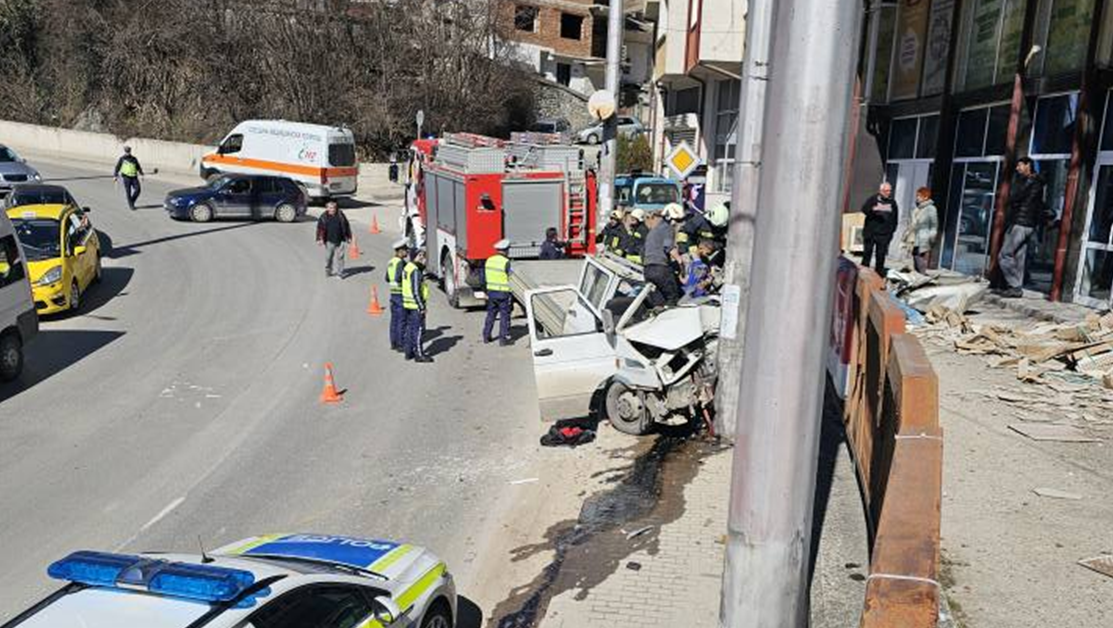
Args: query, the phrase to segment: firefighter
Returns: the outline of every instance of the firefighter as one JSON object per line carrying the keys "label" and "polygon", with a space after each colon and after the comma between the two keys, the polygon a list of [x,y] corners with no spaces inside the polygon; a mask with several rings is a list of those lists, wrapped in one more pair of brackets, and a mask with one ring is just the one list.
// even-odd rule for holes
{"label": "firefighter", "polygon": [[388,284],[390,293],[390,328],[389,333],[391,348],[396,351],[403,351],[405,348],[403,344],[405,320],[405,310],[403,302],[403,273],[409,253],[409,242],[405,237],[394,242],[394,254],[388,263],[385,275],[385,279]]}
{"label": "firefighter", "polygon": [[500,318],[499,342],[500,346],[508,346],[511,341],[509,331],[512,302],[511,290],[509,281],[511,273],[510,261],[506,255],[510,247],[510,242],[506,239],[502,239],[494,244],[496,253],[487,259],[484,268],[484,280],[487,297],[486,316],[483,329],[483,343],[489,343],[494,340],[491,336],[496,318]]}
{"label": "firefighter", "polygon": [[637,207],[627,214],[625,220],[625,240],[622,247],[625,258],[632,263],[641,265],[645,244],[645,238],[648,233],[648,228],[644,225],[645,211]]}
{"label": "firefighter", "polygon": [[424,251],[418,251],[412,260],[405,265],[403,271],[402,296],[406,322],[404,339],[405,351],[405,358],[420,363],[431,363],[433,359],[425,353],[423,345],[429,289],[424,280],[424,271],[426,258]]}
{"label": "firefighter", "polygon": [[677,247],[682,254],[687,254],[690,258],[694,258],[698,255],[697,246],[700,240],[715,240],[715,234],[711,224],[701,213],[694,211],[689,212],[685,215],[682,209],[678,219],[671,214],[669,218],[680,223],[676,241]]}
{"label": "firefighter", "polygon": [[707,219],[711,226],[714,234],[713,240],[718,250],[723,250],[726,245],[729,223],[730,203],[729,201],[718,204],[707,213]]}
{"label": "firefighter", "polygon": [[134,157],[130,146],[123,146],[124,153],[119,159],[114,170],[114,177],[117,182],[123,184],[128,205],[132,212],[136,210],[136,202],[141,192],[140,178],[144,173],[139,161]]}
{"label": "firefighter", "polygon": [[609,220],[607,224],[604,228],[597,241],[603,244],[605,250],[622,256],[622,242],[624,235],[623,219],[624,215],[622,209],[616,209],[611,212]]}

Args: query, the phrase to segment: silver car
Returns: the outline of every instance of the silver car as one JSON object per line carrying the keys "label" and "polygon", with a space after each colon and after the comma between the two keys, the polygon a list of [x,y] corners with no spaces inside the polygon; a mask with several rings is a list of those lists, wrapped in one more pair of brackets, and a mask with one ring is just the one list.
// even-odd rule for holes
{"label": "silver car", "polygon": [[41,181],[41,176],[37,170],[26,163],[25,159],[21,157],[13,150],[0,144],[0,197],[6,196],[14,185],[20,183]]}
{"label": "silver car", "polygon": [[[635,118],[627,116],[619,116],[617,121],[618,125],[618,133],[623,136],[630,138],[634,138],[646,131],[640,121]],[[601,143],[603,136],[603,124],[599,123],[578,132],[578,142],[594,145]]]}

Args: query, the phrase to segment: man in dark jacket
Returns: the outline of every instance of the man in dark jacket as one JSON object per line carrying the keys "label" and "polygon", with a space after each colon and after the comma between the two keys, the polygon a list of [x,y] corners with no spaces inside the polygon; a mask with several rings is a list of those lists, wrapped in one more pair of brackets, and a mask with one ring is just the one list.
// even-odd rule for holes
{"label": "man in dark jacket", "polygon": [[326,276],[343,278],[345,270],[345,255],[347,246],[352,240],[352,233],[350,225],[346,217],[339,209],[336,201],[328,201],[325,212],[318,218],[316,233],[316,240],[318,244],[326,247]]}
{"label": "man in dark jacket", "polygon": [[118,183],[123,184],[128,205],[133,212],[136,208],[136,202],[141,192],[140,177],[145,174],[139,162],[133,155],[130,146],[123,146],[124,153],[118,160],[114,170],[114,177]]}
{"label": "man in dark jacket", "polygon": [[545,237],[545,241],[541,244],[539,256],[540,260],[552,260],[563,259],[565,256],[566,243],[559,240],[557,228],[550,227],[546,230]]}
{"label": "man in dark jacket", "polygon": [[892,185],[888,182],[883,182],[879,187],[879,192],[866,200],[861,209],[865,217],[863,232],[864,244],[862,266],[870,266],[872,256],[874,259],[874,268],[883,279],[887,274],[885,263],[891,240],[898,224],[899,210],[896,202],[892,195]]}
{"label": "man in dark jacket", "polygon": [[1013,187],[1009,200],[1009,209],[1006,219],[1006,230],[997,261],[1007,288],[1000,293],[1005,297],[1016,298],[1023,296],[1022,286],[1024,282],[1027,250],[1029,240],[1041,224],[1051,225],[1057,217],[1048,208],[1045,202],[1045,183],[1043,177],[1034,171],[1033,162],[1029,157],[1023,157],[1018,160],[1016,168],[1019,179]]}

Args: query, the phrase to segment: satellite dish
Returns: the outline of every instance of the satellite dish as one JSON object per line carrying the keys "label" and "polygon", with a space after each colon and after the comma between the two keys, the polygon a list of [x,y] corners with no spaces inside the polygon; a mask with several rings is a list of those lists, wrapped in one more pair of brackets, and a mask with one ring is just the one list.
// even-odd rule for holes
{"label": "satellite dish", "polygon": [[588,109],[590,114],[597,120],[606,120],[615,114],[616,108],[616,103],[614,95],[610,92],[605,90],[598,90],[591,95],[588,100]]}

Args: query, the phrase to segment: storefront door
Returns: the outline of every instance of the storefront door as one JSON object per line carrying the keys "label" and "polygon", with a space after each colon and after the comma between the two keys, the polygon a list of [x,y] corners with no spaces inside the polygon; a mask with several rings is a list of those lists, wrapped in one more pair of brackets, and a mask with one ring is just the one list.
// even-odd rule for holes
{"label": "storefront door", "polygon": [[1081,256],[1079,279],[1076,290],[1076,301],[1095,307],[1109,307],[1111,303],[1111,287],[1113,287],[1113,155],[1103,155],[1095,167],[1095,174]]}
{"label": "storefront door", "polygon": [[971,276],[983,276],[986,267],[995,206],[994,202],[1000,161],[962,163],[955,165],[955,178],[951,184],[958,192],[958,219],[953,246],[953,270]]}

